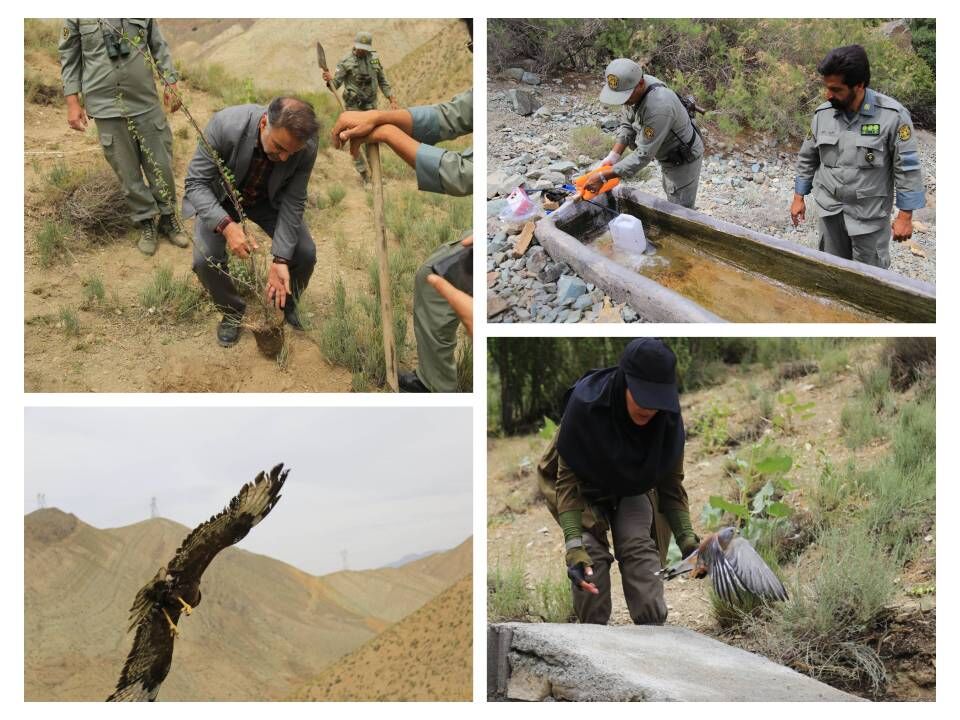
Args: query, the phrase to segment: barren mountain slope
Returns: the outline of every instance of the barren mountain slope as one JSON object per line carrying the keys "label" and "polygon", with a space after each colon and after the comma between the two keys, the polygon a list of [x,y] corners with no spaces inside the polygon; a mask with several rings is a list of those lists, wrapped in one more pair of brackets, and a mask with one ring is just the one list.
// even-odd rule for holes
{"label": "barren mountain slope", "polygon": [[[237,549],[227,549],[216,558],[202,579],[202,601],[194,614],[181,618],[172,669],[160,692],[160,699],[273,699],[285,697],[332,661],[372,638],[398,616],[404,616],[435,595],[445,583],[443,579],[422,575],[422,583],[393,598],[391,616],[364,614],[342,604],[344,591],[278,560]],[[128,610],[136,592],[172,555],[189,529],[166,519],[153,519],[122,528],[101,531],[57,509],[45,509],[25,516],[25,698],[30,699],[104,699],[111,691],[133,639],[126,633]],[[366,592],[387,596],[394,588],[374,578],[366,584]]]}
{"label": "barren mountain slope", "polygon": [[373,640],[328,668],[314,681],[300,690],[295,699],[339,701],[353,699],[389,701],[471,700],[472,694],[472,576],[467,575],[441,595]]}

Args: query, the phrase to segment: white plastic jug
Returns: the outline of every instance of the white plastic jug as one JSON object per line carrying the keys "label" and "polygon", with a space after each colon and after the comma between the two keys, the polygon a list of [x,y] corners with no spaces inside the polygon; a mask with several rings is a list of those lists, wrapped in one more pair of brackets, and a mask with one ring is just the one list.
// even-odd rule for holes
{"label": "white plastic jug", "polygon": [[614,246],[618,249],[638,254],[642,254],[645,250],[647,244],[642,224],[639,218],[628,214],[620,214],[608,224],[613,240]]}

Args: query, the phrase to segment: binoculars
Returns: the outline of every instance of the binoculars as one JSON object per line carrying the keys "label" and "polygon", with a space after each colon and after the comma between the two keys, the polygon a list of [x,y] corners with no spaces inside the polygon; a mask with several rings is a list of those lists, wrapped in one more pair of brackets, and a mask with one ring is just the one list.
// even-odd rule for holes
{"label": "binoculars", "polygon": [[103,36],[105,46],[108,57],[112,60],[122,57],[127,57],[131,49],[128,41],[124,38],[109,30],[104,29]]}

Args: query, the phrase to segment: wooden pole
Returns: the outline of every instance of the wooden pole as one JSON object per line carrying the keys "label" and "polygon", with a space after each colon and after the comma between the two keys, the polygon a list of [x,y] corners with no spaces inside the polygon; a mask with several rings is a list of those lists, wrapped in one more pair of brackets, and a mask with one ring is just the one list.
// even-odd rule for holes
{"label": "wooden pole", "polygon": [[373,194],[373,207],[379,270],[379,276],[381,319],[385,358],[385,368],[386,382],[394,392],[399,392],[396,349],[393,332],[393,317],[387,242],[384,217],[384,201],[381,163],[378,143],[367,143],[365,147],[367,160],[371,171],[371,182]]}

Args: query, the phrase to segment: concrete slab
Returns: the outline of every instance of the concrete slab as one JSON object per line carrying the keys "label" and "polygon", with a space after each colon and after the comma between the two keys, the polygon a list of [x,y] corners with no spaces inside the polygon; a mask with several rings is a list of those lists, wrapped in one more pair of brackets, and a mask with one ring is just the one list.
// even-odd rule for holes
{"label": "concrete slab", "polygon": [[570,624],[506,623],[488,627],[488,691],[492,698],[514,700],[631,701],[853,701],[862,700],[771,661],[687,629],[670,626],[605,626]]}

